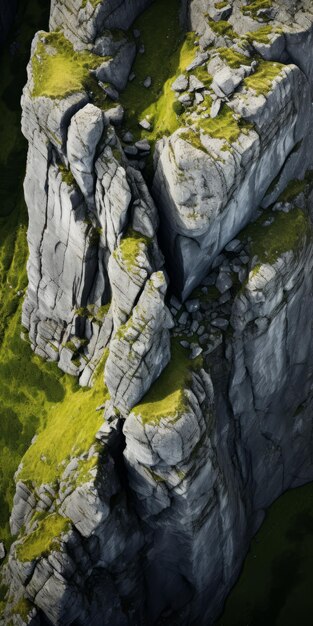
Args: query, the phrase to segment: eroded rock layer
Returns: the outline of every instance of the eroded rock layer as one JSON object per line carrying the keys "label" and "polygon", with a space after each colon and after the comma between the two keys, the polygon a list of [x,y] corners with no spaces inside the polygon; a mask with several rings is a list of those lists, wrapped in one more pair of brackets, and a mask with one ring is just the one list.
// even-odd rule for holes
{"label": "eroded rock layer", "polygon": [[[250,540],[262,522],[267,507],[287,489],[312,480],[313,266],[312,55],[313,15],[309,1],[215,2],[192,0],[188,2],[142,1],[52,0],[50,32],[36,34],[23,97],[23,131],[29,143],[25,195],[29,211],[29,285],[23,309],[23,325],[34,352],[99,392],[103,403],[98,407],[83,400],[77,414],[83,416],[75,444],[75,427],[68,439],[50,424],[60,423],[55,415],[35,440],[17,470],[11,529],[15,537],[3,575],[8,588],[4,624],[102,625],[212,625],[240,571]],[[100,426],[94,415],[96,410],[104,419]]]}

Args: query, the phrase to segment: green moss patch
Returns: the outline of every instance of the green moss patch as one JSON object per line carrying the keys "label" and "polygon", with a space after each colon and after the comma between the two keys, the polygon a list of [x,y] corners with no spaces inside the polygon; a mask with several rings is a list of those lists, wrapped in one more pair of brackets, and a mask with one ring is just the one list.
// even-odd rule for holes
{"label": "green moss patch", "polygon": [[61,32],[52,32],[50,33],[42,33],[38,42],[32,61],[32,65],[34,85],[32,94],[34,97],[45,96],[51,98],[61,98],[76,92],[84,91],[90,78],[90,70],[94,69],[107,59],[90,53],[84,52],[75,52],[71,44]]}
{"label": "green moss patch", "polygon": [[242,65],[250,66],[254,58],[250,58],[229,48],[222,47],[217,49],[219,55],[230,67],[234,69],[238,69]]}
{"label": "green moss patch", "polygon": [[283,193],[280,196],[278,200],[281,202],[292,202],[295,198],[308,189],[308,185],[312,185],[313,181],[313,171],[308,171],[305,176],[302,180],[298,179],[293,179],[295,180],[290,181]]}
{"label": "green moss patch", "polygon": [[58,550],[60,545],[60,539],[62,534],[69,531],[71,527],[70,521],[57,513],[52,513],[39,522],[37,528],[27,536],[17,548],[17,556],[20,561],[25,562],[29,562],[46,555],[53,550]]}
{"label": "green moss patch", "polygon": [[[308,217],[300,208],[295,208],[288,213],[267,211],[255,222],[249,225],[241,234],[241,238],[245,240],[250,240],[249,244],[251,257],[257,256],[259,261],[258,265],[254,269],[255,273],[261,265],[266,263],[273,264],[284,253],[290,251],[297,252],[301,247],[307,234],[311,232],[310,222]],[[268,226],[263,226],[270,216],[274,221]]]}
{"label": "green moss patch", "polygon": [[[133,68],[136,78],[129,83],[121,98],[121,102],[126,112],[125,125],[132,131],[136,138],[143,137],[149,138],[152,143],[161,136],[173,133],[180,126],[179,117],[173,107],[176,97],[171,87],[177,76],[184,71],[194,58],[195,54],[193,33],[185,34],[181,30],[179,17],[180,5],[179,0],[157,0],[136,20],[134,27],[139,29],[141,33],[141,40],[146,48],[144,54],[138,53]],[[137,124],[144,118],[148,119],[152,126],[152,130],[148,132],[141,129]],[[142,84],[147,76],[151,76],[153,85],[147,90]]]}
{"label": "green moss patch", "polygon": [[61,403],[52,403],[47,411],[45,421],[38,434],[36,440],[27,451],[23,458],[23,467],[19,475],[20,479],[27,481],[29,480],[38,485],[45,483],[57,483],[70,459],[85,454],[96,440],[95,436],[103,421],[102,413],[96,411],[97,406],[104,403],[109,396],[103,382],[103,369],[104,365],[103,360],[99,365],[94,385],[91,389],[79,387],[78,383],[70,377],[63,377],[64,398]]}
{"label": "green moss patch", "polygon": [[126,234],[121,240],[119,245],[116,249],[113,254],[114,257],[117,258],[121,256],[123,260],[128,271],[132,272],[136,271],[137,264],[136,262],[137,258],[141,251],[147,249],[151,243],[151,240],[147,237],[143,235],[136,231],[129,229]]}
{"label": "green moss patch", "polygon": [[226,37],[224,36],[226,36],[232,39],[235,39],[237,35],[233,29],[232,25],[227,21],[222,20],[218,21],[215,21],[209,18],[208,22],[210,27],[213,32],[220,36]]}
{"label": "green moss patch", "polygon": [[[249,4],[245,5],[242,6],[241,9],[244,15],[248,15],[254,18],[256,20],[258,16],[258,12],[263,9],[270,9],[273,5],[272,0],[255,0]],[[263,14],[262,19],[266,21],[268,18],[264,15]]]}
{"label": "green moss patch", "polygon": [[69,186],[77,186],[77,184],[74,177],[72,173],[65,165],[60,163],[58,166],[60,172],[62,177],[62,181],[65,183]]}
{"label": "green moss patch", "polygon": [[267,25],[262,27],[255,31],[246,33],[243,37],[252,43],[254,42],[258,43],[269,44],[271,40],[271,36],[275,34],[280,34],[284,31],[280,28]]}
{"label": "green moss patch", "polygon": [[170,418],[175,421],[183,412],[186,407],[186,403],[185,390],[190,383],[192,372],[198,370],[202,365],[202,360],[201,356],[194,360],[190,360],[188,356],[188,351],[181,346],[178,340],[173,340],[171,348],[171,360],[158,379],[152,386],[141,402],[132,409],[134,413],[141,416],[143,423],[153,423],[157,424],[162,418]]}
{"label": "green moss patch", "polygon": [[258,67],[255,73],[244,79],[244,83],[247,88],[252,90],[258,95],[264,95],[271,91],[273,84],[274,80],[280,75],[285,68],[284,65],[277,62],[271,62],[260,60]]}

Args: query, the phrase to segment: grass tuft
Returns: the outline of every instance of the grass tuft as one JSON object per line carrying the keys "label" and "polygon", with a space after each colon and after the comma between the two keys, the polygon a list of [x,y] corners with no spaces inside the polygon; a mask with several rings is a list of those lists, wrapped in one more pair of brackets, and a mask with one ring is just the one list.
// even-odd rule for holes
{"label": "grass tuft", "polygon": [[171,348],[171,358],[170,362],[150,389],[141,402],[132,409],[134,413],[141,416],[143,423],[152,423],[156,424],[163,418],[172,418],[172,420],[177,420],[186,407],[185,389],[189,386],[191,380],[192,372],[198,369],[202,366],[202,358],[201,356],[194,360],[190,360],[188,356],[188,351],[180,345],[178,340],[173,340]]}

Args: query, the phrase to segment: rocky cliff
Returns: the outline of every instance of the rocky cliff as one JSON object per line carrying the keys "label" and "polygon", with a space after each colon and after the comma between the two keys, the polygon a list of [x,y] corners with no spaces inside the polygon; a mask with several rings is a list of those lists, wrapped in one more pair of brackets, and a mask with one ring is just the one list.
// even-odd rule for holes
{"label": "rocky cliff", "polygon": [[23,101],[22,129],[29,146],[24,192],[29,212],[28,289],[23,308],[24,337],[38,356],[56,362],[62,370],[78,378],[83,390],[49,419],[31,445],[16,473],[16,491],[10,529],[15,537],[3,575],[8,589],[3,623],[70,625],[213,624],[238,574],[250,540],[262,522],[267,508],[284,490],[312,480],[312,346],[313,261],[312,56],[313,14],[310,1],[190,2],[90,0],[52,0],[49,32],[39,32],[34,39]]}

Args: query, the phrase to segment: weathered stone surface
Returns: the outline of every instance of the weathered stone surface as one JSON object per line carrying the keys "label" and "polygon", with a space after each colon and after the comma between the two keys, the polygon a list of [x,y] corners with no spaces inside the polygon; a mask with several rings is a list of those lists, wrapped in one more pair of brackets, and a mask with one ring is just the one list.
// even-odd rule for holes
{"label": "weathered stone surface", "polygon": [[[136,75],[130,71],[136,49],[147,61],[146,88],[156,85],[148,60],[149,49],[136,28],[133,36],[112,31],[116,28],[128,29],[137,14],[150,4],[149,0],[108,0],[99,4],[86,0],[53,0],[50,27],[61,28],[77,50],[88,50],[99,56],[99,66],[91,72],[98,78],[99,101],[89,88],[62,98],[34,97],[31,64],[23,97],[23,131],[29,143],[25,195],[29,211],[29,286],[23,309],[23,321],[36,354],[55,361],[83,385],[92,384],[92,375],[106,347],[109,353],[104,372],[111,399],[96,408],[106,416],[93,447],[82,456],[67,458],[58,485],[17,482],[11,521],[12,533],[22,532],[11,548],[4,574],[13,598],[28,597],[35,626],[48,619],[55,626],[92,623],[96,626],[136,624],[212,625],[239,573],[250,539],[261,523],[267,507],[285,490],[312,480],[312,347],[311,327],[313,254],[311,173],[304,175],[312,164],[312,9],[308,0],[297,3],[275,0],[273,9],[255,13],[249,3],[237,0],[219,9],[203,0],[181,3],[186,29],[197,31],[194,59],[172,85],[172,97],[183,104],[183,116],[176,116],[186,126],[159,140],[155,153],[153,193],[140,172],[152,150],[155,119],[143,112],[136,128],[151,140],[138,138],[119,101],[119,91]],[[171,334],[186,353],[190,368],[182,384],[180,361],[169,402],[177,398],[177,411],[144,415],[140,401],[171,359]],[[37,526],[42,516],[56,513],[69,519],[69,528],[58,540],[58,546],[26,563],[20,560],[18,546]],[[247,231],[242,229],[271,205],[275,205]],[[11,619],[12,602],[8,597],[5,620]],[[85,476],[79,472],[84,461],[91,462]],[[148,403],[165,401],[155,397],[158,382]],[[264,35],[253,35],[263,24],[268,26]],[[284,216],[279,231],[276,222],[277,215]]]}
{"label": "weathered stone surface", "polygon": [[105,368],[105,377],[107,385],[116,407],[126,416],[129,411],[142,397],[149,388],[154,380],[158,377],[170,359],[170,341],[169,330],[172,326],[171,316],[164,302],[164,298],[166,291],[166,280],[163,273],[160,271],[151,275],[145,286],[128,322],[118,330],[111,340],[109,356]]}
{"label": "weathered stone surface", "polygon": [[71,171],[88,205],[94,206],[94,163],[96,150],[104,129],[103,116],[102,111],[93,105],[89,103],[72,117],[68,131],[67,148],[67,155]]}

